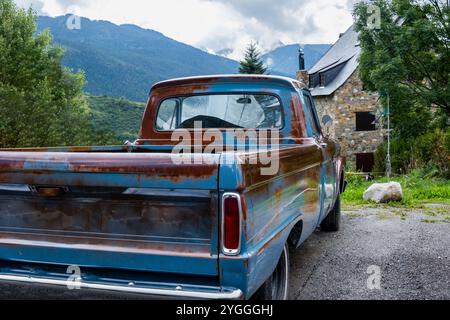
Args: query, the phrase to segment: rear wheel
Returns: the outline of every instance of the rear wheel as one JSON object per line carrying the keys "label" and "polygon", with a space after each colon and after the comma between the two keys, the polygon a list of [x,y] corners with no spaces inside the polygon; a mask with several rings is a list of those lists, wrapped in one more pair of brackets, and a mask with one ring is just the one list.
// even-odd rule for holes
{"label": "rear wheel", "polygon": [[324,220],[321,225],[321,229],[322,231],[331,232],[335,232],[339,231],[340,227],[341,213],[341,206],[340,195],[339,195],[336,201],[335,205],[332,210],[329,214]]}
{"label": "rear wheel", "polygon": [[289,251],[288,245],[286,243],[281,257],[274,272],[252,298],[265,301],[288,300],[289,296]]}

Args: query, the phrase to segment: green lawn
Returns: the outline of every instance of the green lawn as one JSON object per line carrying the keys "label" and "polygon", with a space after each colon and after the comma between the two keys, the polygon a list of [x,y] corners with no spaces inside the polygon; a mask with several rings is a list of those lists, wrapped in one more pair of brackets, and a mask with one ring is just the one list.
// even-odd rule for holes
{"label": "green lawn", "polygon": [[[450,180],[441,178],[435,178],[428,176],[420,169],[409,174],[389,179],[392,181],[398,182],[402,185],[404,196],[403,201],[399,202],[389,203],[393,206],[412,207],[417,207],[426,202],[436,202],[450,204]],[[363,193],[374,183],[382,183],[390,181],[386,178],[381,178],[367,183],[363,177],[352,175],[347,176],[348,184],[347,189],[342,198],[344,207],[353,205],[370,204],[363,200]]]}

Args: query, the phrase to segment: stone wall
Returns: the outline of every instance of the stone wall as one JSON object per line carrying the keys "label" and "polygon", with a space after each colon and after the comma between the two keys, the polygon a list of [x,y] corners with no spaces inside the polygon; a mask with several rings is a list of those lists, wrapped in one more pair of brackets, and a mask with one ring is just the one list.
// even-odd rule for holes
{"label": "stone wall", "polygon": [[309,85],[309,74],[307,70],[301,70],[297,72],[297,80],[304,84],[307,88]]}
{"label": "stone wall", "polygon": [[377,131],[360,132],[356,131],[356,112],[372,112],[377,110],[379,95],[364,91],[362,81],[359,79],[357,70],[355,72],[342,87],[337,90],[333,95],[324,97],[318,96],[314,98],[320,119],[327,114],[333,118],[334,123],[329,132],[330,136],[336,139],[341,144],[342,152],[347,158],[347,162],[355,167],[357,153],[371,153],[375,152],[384,139],[382,124],[377,124]]}

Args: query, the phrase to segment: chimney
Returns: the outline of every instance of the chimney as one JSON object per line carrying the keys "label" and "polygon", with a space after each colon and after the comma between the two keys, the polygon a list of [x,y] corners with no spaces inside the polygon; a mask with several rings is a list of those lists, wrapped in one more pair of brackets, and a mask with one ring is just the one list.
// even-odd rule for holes
{"label": "chimney", "polygon": [[301,71],[305,70],[305,56],[304,51],[300,46],[299,53],[299,70]]}
{"label": "chimney", "polygon": [[307,87],[309,86],[309,75],[307,69],[306,71],[305,62],[305,56],[303,48],[300,47],[299,52],[299,70],[297,73],[297,80],[301,82]]}

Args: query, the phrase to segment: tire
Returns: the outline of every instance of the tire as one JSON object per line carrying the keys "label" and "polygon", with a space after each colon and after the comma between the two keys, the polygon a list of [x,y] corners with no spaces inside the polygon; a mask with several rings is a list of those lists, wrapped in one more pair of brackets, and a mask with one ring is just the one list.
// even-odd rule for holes
{"label": "tire", "polygon": [[329,214],[324,220],[321,225],[321,230],[327,232],[336,232],[340,230],[341,212],[341,202],[340,195],[339,195],[336,201],[335,205]]}
{"label": "tire", "polygon": [[263,285],[256,293],[253,297],[253,299],[261,301],[266,301],[289,300],[289,248],[287,244],[286,244],[280,259],[275,270],[269,278]]}

